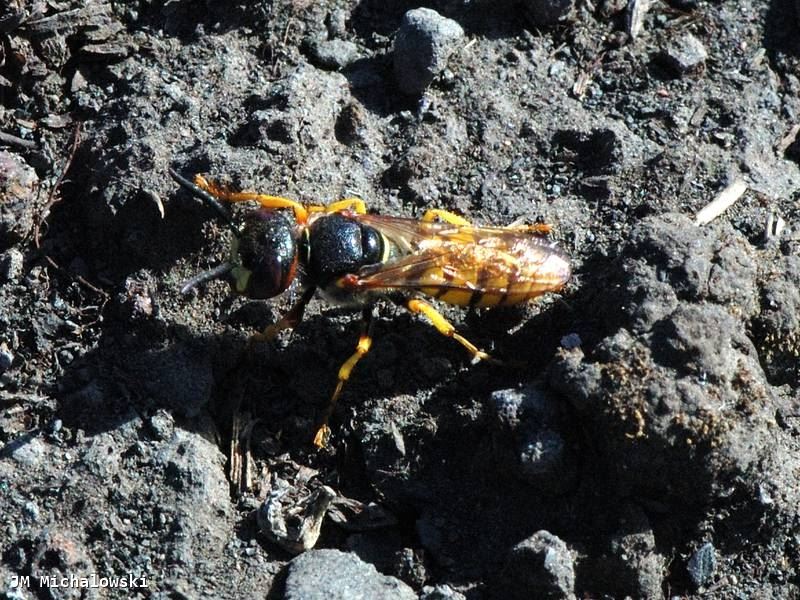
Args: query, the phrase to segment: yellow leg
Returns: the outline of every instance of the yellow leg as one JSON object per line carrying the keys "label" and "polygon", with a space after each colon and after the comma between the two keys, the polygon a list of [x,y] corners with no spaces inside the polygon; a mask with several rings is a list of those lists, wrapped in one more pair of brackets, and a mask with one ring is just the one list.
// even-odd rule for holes
{"label": "yellow leg", "polygon": [[505,227],[507,229],[525,231],[540,235],[549,234],[552,230],[552,226],[545,223],[540,223],[530,224],[520,223],[515,221]]}
{"label": "yellow leg", "polygon": [[265,208],[290,208],[294,211],[296,219],[298,223],[305,223],[307,220],[307,210],[303,205],[296,201],[282,197],[266,195],[254,192],[232,192],[208,180],[204,176],[197,174],[194,179],[194,183],[203,190],[222,200],[229,202],[255,201]]}
{"label": "yellow leg", "polygon": [[358,198],[346,198],[332,203],[325,208],[325,212],[330,213],[340,212],[349,209],[358,214],[366,214],[366,205],[364,201]]}
{"label": "yellow leg", "polygon": [[423,315],[429,319],[431,323],[441,334],[454,339],[467,349],[476,360],[482,360],[496,364],[503,364],[502,361],[495,359],[485,352],[479,349],[473,344],[465,338],[456,332],[454,326],[448,321],[431,305],[419,299],[414,298],[407,301],[405,305],[410,312]]}
{"label": "yellow leg", "polygon": [[438,218],[447,223],[459,226],[470,226],[470,222],[458,215],[449,211],[438,209],[428,209],[422,217],[422,222],[432,222],[437,218]]}
{"label": "yellow leg", "polygon": [[313,441],[314,445],[319,448],[325,447],[330,436],[330,428],[328,424],[339,397],[354,368],[361,358],[369,352],[372,344],[372,307],[366,307],[362,316],[362,328],[358,343],[355,351],[340,368],[338,375],[338,382],[327,408],[321,420]]}
{"label": "yellow leg", "polygon": [[276,322],[268,326],[261,332],[253,334],[250,338],[250,343],[267,342],[271,341],[282,331],[286,329],[291,329],[297,326],[302,320],[306,306],[314,296],[316,288],[312,286],[305,291],[301,297],[290,310],[286,313]]}
{"label": "yellow leg", "polygon": [[307,207],[308,213],[316,213],[320,212],[331,213],[341,212],[347,210],[351,210],[358,214],[366,214],[366,205],[364,201],[358,198],[347,198],[332,203],[326,206],[318,205],[311,205]]}

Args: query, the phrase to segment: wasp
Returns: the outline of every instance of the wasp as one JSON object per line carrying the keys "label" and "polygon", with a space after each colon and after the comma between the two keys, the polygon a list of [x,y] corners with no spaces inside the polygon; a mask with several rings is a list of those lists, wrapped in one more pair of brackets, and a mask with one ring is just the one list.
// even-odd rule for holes
{"label": "wasp", "polygon": [[[330,435],[329,420],[345,385],[359,360],[370,351],[372,343],[373,307],[378,299],[387,299],[427,319],[442,334],[460,343],[477,360],[499,362],[465,338],[423,296],[461,307],[488,307],[516,305],[562,288],[572,275],[568,257],[545,236],[552,228],[545,224],[498,227],[474,226],[462,217],[444,210],[428,209],[421,220],[368,213],[363,199],[347,198],[328,205],[305,205],[290,199],[253,192],[233,192],[197,174],[191,182],[170,168],[170,174],[177,183],[218,212],[234,233],[229,258],[217,267],[195,277],[184,285],[182,294],[211,279],[227,279],[234,292],[255,299],[270,299],[283,293],[299,278],[302,291],[298,301],[276,322],[252,337],[259,341],[271,341],[280,331],[295,327],[303,318],[304,310],[317,291],[331,303],[362,307],[361,333],[354,353],[341,365],[333,394],[314,437],[315,446],[324,447]],[[231,203],[254,201],[261,207],[246,212],[240,226],[234,224],[223,202]]]}

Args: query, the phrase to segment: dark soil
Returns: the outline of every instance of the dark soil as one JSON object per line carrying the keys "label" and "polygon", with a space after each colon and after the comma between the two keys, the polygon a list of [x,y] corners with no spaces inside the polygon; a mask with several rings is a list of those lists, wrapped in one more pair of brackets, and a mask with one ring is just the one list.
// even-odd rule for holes
{"label": "dark soil", "polygon": [[[800,19],[791,0],[619,2],[442,0],[403,20],[416,3],[336,0],[276,2],[13,0],[0,7],[0,593],[8,598],[114,597],[131,593],[107,587],[59,587],[40,577],[145,577],[137,595],[158,597],[419,598],[800,598]],[[318,452],[309,442],[343,363],[358,339],[358,314],[315,299],[300,326],[269,344],[247,345],[250,334],[275,321],[291,304],[297,289],[270,303],[233,296],[223,282],[212,282],[183,297],[181,283],[224,259],[231,234],[214,212],[176,186],[168,168],[188,176],[201,172],[228,185],[320,204],[359,195],[374,212],[419,217],[430,206],[454,211],[481,225],[543,220],[573,263],[574,276],[563,292],[515,309],[482,311],[440,307],[468,339],[525,369],[473,363],[460,346],[391,304],[378,304],[374,349],[357,367],[333,416],[330,447]],[[709,224],[696,225],[695,214],[737,179],[748,185],[743,196]],[[310,525],[328,507],[316,548],[301,554],[291,526]],[[276,531],[272,509],[291,531]]]}

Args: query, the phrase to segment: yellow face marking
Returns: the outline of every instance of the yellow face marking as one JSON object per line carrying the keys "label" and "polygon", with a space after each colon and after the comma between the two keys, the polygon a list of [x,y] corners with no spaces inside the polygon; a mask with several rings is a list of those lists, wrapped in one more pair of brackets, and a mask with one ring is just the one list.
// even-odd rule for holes
{"label": "yellow face marking", "polygon": [[234,287],[237,293],[244,294],[248,288],[249,280],[252,274],[251,271],[241,266],[236,266],[231,270],[234,280]]}

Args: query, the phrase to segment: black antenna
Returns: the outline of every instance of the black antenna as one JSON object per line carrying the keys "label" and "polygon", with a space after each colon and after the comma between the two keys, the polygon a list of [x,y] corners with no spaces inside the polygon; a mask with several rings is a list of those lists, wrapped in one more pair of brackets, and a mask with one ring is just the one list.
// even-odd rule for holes
{"label": "black antenna", "polygon": [[169,172],[172,178],[182,187],[201,200],[216,211],[237,237],[240,233],[233,221],[227,208],[221,203],[211,194],[179,174],[173,169],[169,167]]}
{"label": "black antenna", "polygon": [[217,266],[201,273],[187,281],[182,287],[180,291],[181,295],[188,295],[193,289],[202,284],[220,278],[225,275],[233,269],[234,265],[228,261]]}

